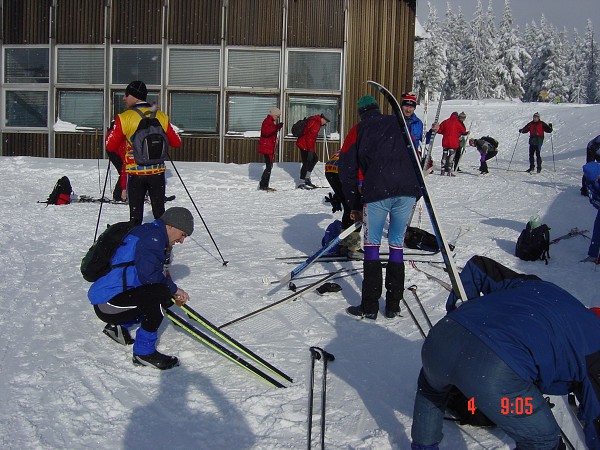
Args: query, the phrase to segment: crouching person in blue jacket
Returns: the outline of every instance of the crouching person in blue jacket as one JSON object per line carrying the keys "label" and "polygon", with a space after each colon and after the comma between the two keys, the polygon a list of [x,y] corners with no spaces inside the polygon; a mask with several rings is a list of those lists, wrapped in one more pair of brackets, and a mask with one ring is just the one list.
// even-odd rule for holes
{"label": "crouching person in blue jacket", "polygon": [[[133,344],[133,363],[137,365],[150,366],[163,370],[180,365],[177,357],[162,354],[156,350],[157,331],[164,317],[163,309],[173,306],[173,299],[180,306],[187,302],[189,295],[175,284],[163,271],[167,250],[177,243],[183,243],[186,237],[192,234],[194,227],[193,217],[190,211],[182,207],[173,207],[166,210],[160,218],[134,228],[123,241],[123,245],[117,250],[111,261],[112,270],[91,285],[88,295],[97,316],[107,324],[103,332],[123,345]],[[140,323],[134,342],[127,328],[136,323]]]}
{"label": "crouching person in blue jacket", "polygon": [[458,388],[483,413],[514,440],[518,450],[564,449],[559,427],[543,394],[565,395],[572,391],[579,401],[586,442],[589,449],[600,449],[600,319],[596,308],[589,309],[564,290],[535,276],[519,274],[488,258],[476,256],[470,260],[461,274],[468,300],[457,307],[455,295],[451,294],[447,304],[448,314],[432,328],[422,348],[422,364],[415,401],[412,430],[412,450],[437,450],[442,437],[442,426],[447,395],[452,386]]}

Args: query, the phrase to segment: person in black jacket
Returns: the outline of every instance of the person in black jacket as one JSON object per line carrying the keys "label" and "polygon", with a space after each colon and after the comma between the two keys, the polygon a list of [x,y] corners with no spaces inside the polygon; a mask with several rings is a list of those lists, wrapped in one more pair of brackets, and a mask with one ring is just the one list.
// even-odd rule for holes
{"label": "person in black jacket", "polygon": [[[406,138],[395,116],[382,114],[376,101],[372,96],[362,96],[358,102],[358,110],[361,120],[356,127],[356,139],[340,152],[339,173],[344,192],[344,196],[351,208],[351,219],[364,221],[364,275],[361,304],[347,308],[348,315],[375,320],[378,314],[383,280],[379,252],[384,225],[389,216],[388,242],[390,250],[389,261],[386,268],[386,299],[385,314],[389,319],[398,316],[404,289],[403,241],[408,221],[420,192],[418,181],[409,156]],[[361,173],[363,178],[362,187],[359,191],[359,177]]]}

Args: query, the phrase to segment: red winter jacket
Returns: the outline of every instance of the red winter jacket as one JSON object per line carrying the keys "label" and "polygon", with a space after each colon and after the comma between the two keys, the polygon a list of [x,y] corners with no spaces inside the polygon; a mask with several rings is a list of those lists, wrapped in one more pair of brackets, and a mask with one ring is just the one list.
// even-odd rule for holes
{"label": "red winter jacket", "polygon": [[442,146],[445,149],[460,149],[460,136],[468,134],[464,125],[458,118],[458,113],[453,113],[449,118],[441,122],[437,133],[443,135]]}
{"label": "red winter jacket", "polygon": [[315,153],[315,148],[316,142],[321,126],[321,115],[315,115],[310,117],[305,127],[303,135],[299,138],[296,143],[297,147],[303,150],[309,151]]}
{"label": "red winter jacket", "polygon": [[261,134],[259,140],[257,151],[259,154],[268,155],[273,162],[273,156],[274,156],[277,139],[277,134],[283,125],[283,123],[277,123],[271,115],[267,115],[261,126]]}

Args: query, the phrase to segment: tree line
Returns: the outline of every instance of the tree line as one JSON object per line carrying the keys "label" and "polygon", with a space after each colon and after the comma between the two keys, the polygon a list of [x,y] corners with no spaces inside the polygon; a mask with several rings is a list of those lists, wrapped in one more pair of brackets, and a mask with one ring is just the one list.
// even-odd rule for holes
{"label": "tree line", "polygon": [[435,97],[444,86],[444,99],[518,99],[524,101],[540,101],[580,103],[600,103],[600,83],[598,65],[600,54],[600,47],[594,37],[593,25],[589,18],[583,37],[575,28],[570,36],[566,29],[560,31],[542,15],[538,25],[535,21],[525,25],[523,32],[513,24],[513,17],[509,0],[504,0],[504,11],[501,21],[497,24],[491,0],[485,12],[481,0],[478,0],[472,20],[467,22],[460,6],[457,12],[453,11],[449,2],[443,22],[439,19],[436,9],[429,3],[429,14],[425,25],[426,37],[415,42],[414,89],[422,100],[428,90],[430,97]]}

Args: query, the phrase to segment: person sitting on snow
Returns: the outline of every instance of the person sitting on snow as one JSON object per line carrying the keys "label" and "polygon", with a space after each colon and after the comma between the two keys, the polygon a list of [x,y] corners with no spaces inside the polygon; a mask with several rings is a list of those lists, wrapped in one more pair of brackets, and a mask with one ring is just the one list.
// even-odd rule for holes
{"label": "person sitting on snow", "polygon": [[460,276],[469,300],[456,307],[457,297],[451,292],[446,305],[448,314],[431,329],[421,350],[422,362],[414,408],[412,430],[412,450],[437,450],[442,439],[442,426],[444,419],[444,407],[450,388],[456,387],[486,416],[515,441],[517,449],[564,449],[559,427],[543,394],[565,395],[573,391],[580,404],[580,413],[583,420],[586,443],[590,449],[600,449],[600,308],[587,308],[577,299],[561,288],[534,275],[519,274],[486,257],[476,256],[469,260]]}
{"label": "person sitting on snow", "polygon": [[[133,345],[133,361],[134,365],[153,366],[163,371],[179,365],[178,358],[160,353],[155,349],[158,336],[157,331],[164,317],[162,308],[170,308],[174,301],[179,307],[188,301],[189,295],[163,273],[166,251],[176,243],[182,243],[194,230],[194,221],[191,212],[184,207],[170,207],[159,219],[136,227],[127,235],[111,260],[112,270],[93,283],[88,292],[88,296],[99,319],[107,323],[104,333],[122,345]],[[141,327],[136,331],[135,342],[127,328],[141,321]],[[133,264],[116,265],[129,262]]]}

